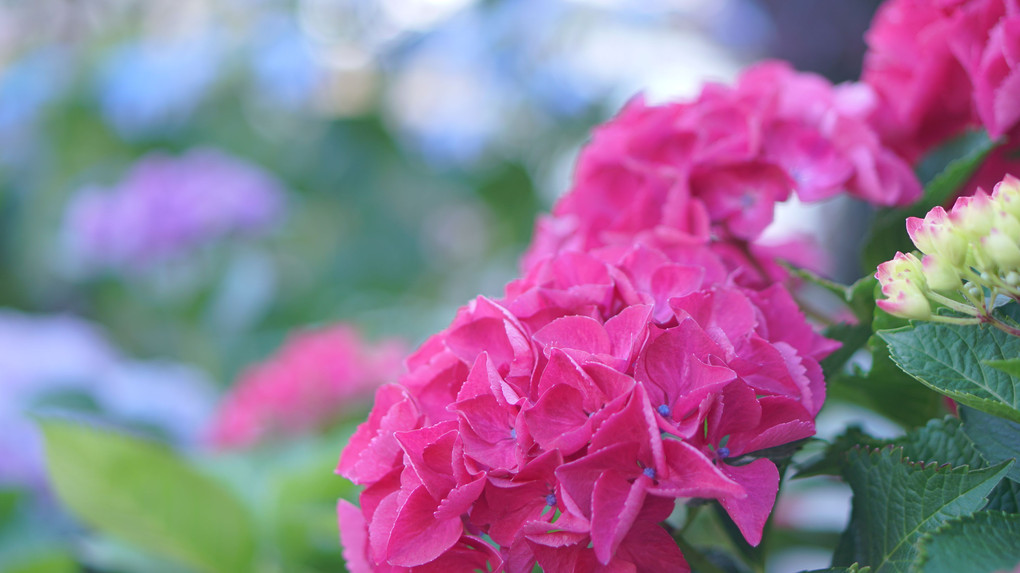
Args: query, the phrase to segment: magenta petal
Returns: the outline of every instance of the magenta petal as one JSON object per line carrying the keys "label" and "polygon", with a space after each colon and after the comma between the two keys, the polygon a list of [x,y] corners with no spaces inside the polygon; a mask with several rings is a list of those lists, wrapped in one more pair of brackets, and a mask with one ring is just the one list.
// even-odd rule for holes
{"label": "magenta petal", "polygon": [[749,544],[756,546],[761,542],[764,526],[772,510],[778,491],[779,473],[774,463],[767,459],[761,458],[747,465],[737,466],[722,465],[721,470],[746,489],[746,497],[730,496],[720,497],[719,501],[741,532]]}
{"label": "magenta petal", "polygon": [[367,550],[368,538],[367,524],[361,510],[346,500],[340,499],[337,505],[338,520],[343,556],[349,573],[372,573],[372,568],[366,554]]}
{"label": "magenta petal", "polygon": [[595,555],[602,564],[608,564],[622,541],[629,531],[643,504],[646,493],[646,486],[652,481],[645,475],[639,475],[633,483],[629,483],[626,477],[617,472],[609,471],[601,475],[595,483],[593,493],[593,505],[591,525],[591,536]]}
{"label": "magenta petal", "polygon": [[663,443],[666,465],[666,472],[660,475],[655,485],[649,487],[650,492],[660,495],[678,497],[720,498],[724,496],[742,496],[743,488],[731,479],[706,457],[702,452],[685,442],[667,438]]}
{"label": "magenta petal", "polygon": [[441,501],[434,514],[435,518],[439,520],[456,519],[468,511],[481,494],[487,480],[484,475],[482,475],[474,480],[451,490],[446,498]]}
{"label": "magenta petal", "polygon": [[387,561],[395,566],[412,567],[427,563],[437,558],[457,542],[464,530],[460,518],[437,520],[434,516],[436,509],[436,502],[424,487],[418,487],[409,494],[398,510],[387,545]]}
{"label": "magenta petal", "polygon": [[482,540],[475,537],[465,535],[452,547],[435,560],[414,568],[413,573],[445,573],[475,571],[501,571],[503,566],[503,560],[493,547]]}
{"label": "magenta petal", "polygon": [[629,363],[644,341],[648,327],[648,321],[652,311],[652,307],[648,305],[632,305],[619,312],[618,314],[607,320],[604,326],[610,340],[613,355],[624,360]]}
{"label": "magenta petal", "polygon": [[594,319],[583,316],[567,316],[556,320],[544,327],[533,335],[534,340],[546,347],[567,348],[582,350],[594,354],[609,354],[612,349],[612,344],[604,326]]}
{"label": "magenta petal", "polygon": [[567,384],[558,384],[546,391],[534,406],[525,410],[522,415],[529,428],[532,437],[539,446],[546,450],[558,448],[566,455],[571,454],[584,446],[589,440],[592,432],[590,420],[583,408],[583,397],[577,389]]}

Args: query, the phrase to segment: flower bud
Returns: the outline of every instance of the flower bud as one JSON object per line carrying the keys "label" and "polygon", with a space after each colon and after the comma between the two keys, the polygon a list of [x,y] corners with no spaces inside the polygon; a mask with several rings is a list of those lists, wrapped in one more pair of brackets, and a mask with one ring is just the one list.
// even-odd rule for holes
{"label": "flower bud", "polygon": [[946,261],[955,266],[963,265],[967,252],[967,238],[957,231],[949,216],[942,207],[935,207],[922,219],[914,217],[908,218],[906,223],[908,234],[917,248],[924,254],[937,254],[943,257]]}
{"label": "flower bud", "polygon": [[927,284],[930,289],[937,291],[952,291],[962,287],[962,282],[959,269],[948,262],[945,258],[938,255],[926,255],[922,260],[923,273]]}
{"label": "flower bud", "polygon": [[988,194],[979,189],[973,196],[958,198],[951,211],[950,218],[958,234],[962,235],[966,241],[976,242],[988,234],[991,229],[994,209],[994,205]]}
{"label": "flower bud", "polygon": [[1020,220],[1020,180],[1011,175],[1006,175],[1003,180],[996,185],[993,191],[992,198],[996,205],[997,210],[1007,213]]}
{"label": "flower bud", "polygon": [[888,313],[902,318],[924,320],[932,316],[930,304],[923,292],[910,282],[898,282],[890,285],[889,290],[884,286],[882,292],[890,298],[876,301],[877,305]]}
{"label": "flower bud", "polygon": [[998,231],[998,229],[993,228],[988,235],[981,240],[981,244],[985,252],[988,256],[998,267],[1002,271],[1006,272],[1020,268],[1020,246],[1017,241],[1009,237],[1004,233]]}

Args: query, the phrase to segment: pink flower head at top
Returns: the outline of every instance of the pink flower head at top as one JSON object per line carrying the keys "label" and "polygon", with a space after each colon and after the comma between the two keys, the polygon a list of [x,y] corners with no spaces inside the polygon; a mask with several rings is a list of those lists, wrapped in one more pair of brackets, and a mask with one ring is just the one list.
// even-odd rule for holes
{"label": "pink flower head at top", "polygon": [[873,87],[883,101],[873,120],[885,142],[912,161],[928,150],[970,127],[982,125],[994,139],[1014,129],[1020,119],[1020,7],[1015,0],[890,0],[880,8],[867,35],[869,50],[865,57],[862,80]]}
{"label": "pink flower head at top", "polygon": [[[772,221],[775,204],[795,193],[804,202],[818,201],[846,192],[878,205],[905,205],[919,198],[921,189],[908,164],[883,144],[867,122],[877,102],[874,92],[864,84],[832,85],[818,75],[796,72],[782,62],[764,62],[745,71],[734,86],[708,85],[694,101],[650,106],[637,97],[612,120],[597,129],[578,159],[573,187],[554,207],[552,216],[540,221],[524,267],[559,249],[589,249],[605,245],[634,243],[655,235],[690,245],[736,246],[745,256],[732,262],[731,268],[743,267],[746,276],[754,264],[756,242]],[[761,286],[777,277],[759,277]]]}
{"label": "pink flower head at top", "polygon": [[374,345],[364,342],[355,328],[349,325],[339,324],[324,329],[303,331],[290,336],[274,356],[247,369],[223,400],[213,422],[210,435],[214,444],[223,448],[247,447],[272,437],[305,433],[322,428],[341,417],[355,412],[366,405],[375,389],[383,383],[397,378],[402,370],[403,344],[392,339]]}

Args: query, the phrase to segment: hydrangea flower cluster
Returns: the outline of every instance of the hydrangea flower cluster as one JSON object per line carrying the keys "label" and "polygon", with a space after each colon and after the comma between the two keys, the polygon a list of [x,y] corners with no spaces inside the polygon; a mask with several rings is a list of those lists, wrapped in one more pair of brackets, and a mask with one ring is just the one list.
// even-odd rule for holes
{"label": "hydrangea flower cluster", "polygon": [[[994,189],[991,195],[980,190],[972,196],[959,198],[949,213],[941,207],[934,207],[923,219],[912,217],[907,219],[907,230],[913,242],[924,256],[920,259],[914,254],[897,253],[894,259],[879,265],[876,275],[888,299],[878,301],[878,305],[889,313],[906,318],[965,324],[989,322],[1009,332],[1020,333],[993,316],[992,309],[999,294],[1020,301],[1020,180],[1008,174]],[[931,306],[933,302],[964,314],[964,317],[933,314]]]}
{"label": "hydrangea flower cluster", "polygon": [[337,472],[364,486],[359,507],[342,500],[337,511],[350,571],[531,570],[537,564],[547,571],[685,570],[684,558],[663,522],[680,499],[717,499],[751,545],[759,543],[779,485],[776,464],[754,453],[810,436],[826,393],[819,361],[838,345],[814,332],[783,285],[773,280],[784,275],[757,239],[772,220],[773,206],[794,191],[804,200],[819,200],[846,191],[885,206],[911,202],[921,190],[908,165],[884,146],[866,123],[875,99],[865,85],[833,87],[817,76],[796,73],[781,63],[765,63],[746,72],[735,87],[709,86],[695,102],[651,107],[638,99],[597,132],[579,160],[574,187],[541,222],[523,264],[523,277],[510,283],[499,300],[480,297],[461,309],[449,327],[431,338],[408,360],[409,372],[377,393],[375,407],[342,454]]}
{"label": "hydrangea flower cluster", "polygon": [[869,50],[865,58],[862,80],[874,87],[884,100],[874,119],[885,142],[909,159],[914,160],[926,151],[969,127],[981,124],[994,139],[1013,130],[1020,120],[1020,4],[1015,0],[891,0],[882,5],[867,35]]}
{"label": "hydrangea flower cluster", "polygon": [[712,243],[712,249],[733,268],[743,269],[739,282],[760,288],[783,275],[771,261],[775,254],[797,261],[797,250],[767,248],[757,240],[772,221],[775,204],[788,198],[792,190],[804,202],[820,201],[844,192],[880,205],[905,205],[917,200],[922,190],[908,163],[884,146],[868,122],[879,101],[867,84],[832,85],[817,75],[796,72],[783,62],[764,62],[744,72],[734,87],[709,84],[695,101],[648,107],[640,97],[629,104],[615,119],[597,129],[579,159],[573,189],[554,208],[553,215],[539,222],[533,247],[525,259],[525,265],[562,248],[584,250],[603,245],[632,243],[635,238],[653,234],[674,236],[694,245]]}
{"label": "hydrangea flower cluster", "polygon": [[338,324],[324,329],[303,331],[291,336],[274,356],[244,372],[237,383],[223,400],[214,419],[210,433],[212,442],[220,448],[248,447],[275,436],[301,434],[326,426],[341,416],[352,413],[367,405],[374,391],[385,381],[395,379],[403,371],[404,344],[396,340],[385,340],[375,344],[366,343],[354,327],[346,324]]}
{"label": "hydrangea flower cluster", "polygon": [[234,234],[250,234],[262,232],[279,219],[283,209],[286,192],[277,180],[254,165],[214,149],[198,148],[178,157],[156,154],[147,156],[136,163],[123,180],[112,189],[89,187],[79,190],[68,205],[66,219],[66,234],[75,254],[88,265],[113,268],[142,267],[157,261],[175,257],[203,244]]}

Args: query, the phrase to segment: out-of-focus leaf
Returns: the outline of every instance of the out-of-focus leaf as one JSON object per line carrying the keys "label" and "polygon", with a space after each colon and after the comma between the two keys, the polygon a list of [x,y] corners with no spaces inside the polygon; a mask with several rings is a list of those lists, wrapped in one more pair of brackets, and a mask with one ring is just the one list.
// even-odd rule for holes
{"label": "out-of-focus leaf", "polygon": [[1006,360],[991,360],[983,362],[987,365],[997,369],[1015,378],[1020,378],[1020,359],[1010,359]]}
{"label": "out-of-focus leaf", "polygon": [[872,355],[870,370],[836,376],[829,380],[828,394],[831,399],[839,399],[866,407],[907,428],[921,427],[930,419],[944,415],[946,411],[942,396],[921,384],[898,368],[891,360],[885,342],[875,336],[868,342]]}
{"label": "out-of-focus leaf", "polygon": [[219,483],[195,470],[173,452],[158,444],[72,422],[50,419],[41,423],[46,442],[47,457],[53,486],[67,507],[85,522],[102,531],[146,550],[186,564],[200,571],[226,573],[250,571],[254,552],[254,541],[249,514],[232,493]]}
{"label": "out-of-focus leaf", "polygon": [[53,550],[34,557],[17,562],[5,565],[3,569],[6,573],[74,573],[79,571],[79,567],[71,556],[59,550]]}
{"label": "out-of-focus leaf", "polygon": [[982,163],[987,155],[999,143],[990,140],[984,132],[970,135],[962,141],[955,141],[948,144],[957,148],[947,158],[937,150],[933,156],[940,165],[928,168],[937,174],[925,186],[924,195],[919,202],[905,209],[883,209],[876,216],[863,251],[863,265],[866,270],[875,269],[879,263],[892,259],[896,251],[913,251],[914,247],[906,232],[905,219],[911,216],[922,217],[933,207],[944,204],[952,198]]}

